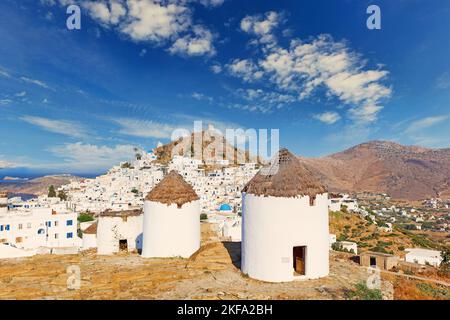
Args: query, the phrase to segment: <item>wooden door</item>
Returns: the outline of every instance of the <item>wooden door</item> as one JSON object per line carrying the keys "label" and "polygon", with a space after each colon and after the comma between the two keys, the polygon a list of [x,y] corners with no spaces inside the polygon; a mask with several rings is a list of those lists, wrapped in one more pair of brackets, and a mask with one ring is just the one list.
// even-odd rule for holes
{"label": "wooden door", "polygon": [[305,260],[306,256],[305,255],[306,251],[306,247],[304,246],[300,246],[298,247],[294,247],[293,250],[293,261],[295,274],[296,273],[300,275],[305,275],[305,266],[306,262]]}

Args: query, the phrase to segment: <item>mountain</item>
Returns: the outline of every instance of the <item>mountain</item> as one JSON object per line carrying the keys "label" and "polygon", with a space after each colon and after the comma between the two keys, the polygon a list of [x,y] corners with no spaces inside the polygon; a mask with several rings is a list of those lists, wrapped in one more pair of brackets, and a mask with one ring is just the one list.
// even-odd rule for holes
{"label": "mountain", "polygon": [[20,194],[29,194],[40,195],[47,194],[49,186],[52,185],[57,188],[63,185],[68,184],[73,181],[78,181],[83,179],[81,178],[70,175],[53,175],[49,176],[46,176],[33,179],[25,182],[21,181],[16,183],[13,181],[6,183],[0,183],[0,191],[7,191],[11,193]]}
{"label": "mountain", "polygon": [[411,146],[403,146],[394,142],[380,141],[371,141],[353,147],[342,152],[319,158],[300,158],[310,170],[316,174],[324,185],[331,191],[342,192],[361,192],[365,191],[377,193],[386,193],[395,198],[399,199],[418,200],[431,197],[450,195],[450,149],[433,149]]}
{"label": "mountain", "polygon": [[[212,127],[197,133],[193,133],[189,136],[180,138],[167,144],[160,146],[153,150],[157,158],[158,162],[166,164],[171,160],[173,155],[181,155],[190,156],[190,154],[194,154],[194,158],[207,160],[212,158],[217,159],[226,159],[230,160],[230,163],[237,163],[237,159],[245,159],[246,162],[259,162],[257,157],[251,156],[248,151],[244,151],[237,148],[230,144],[223,135],[222,135]],[[199,141],[198,148],[194,142],[198,139],[200,140],[201,137],[201,143]],[[215,146],[219,146],[218,150],[214,150]],[[201,150],[196,152],[194,148]]]}

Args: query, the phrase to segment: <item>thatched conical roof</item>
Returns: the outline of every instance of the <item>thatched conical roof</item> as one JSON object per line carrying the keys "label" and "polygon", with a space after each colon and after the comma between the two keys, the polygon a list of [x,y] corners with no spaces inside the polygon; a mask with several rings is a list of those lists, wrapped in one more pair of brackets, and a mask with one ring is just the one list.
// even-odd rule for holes
{"label": "thatched conical roof", "polygon": [[310,171],[302,164],[298,158],[286,149],[281,149],[269,166],[261,169],[249,182],[244,188],[243,192],[250,194],[261,196],[288,197],[306,196],[307,195],[314,199],[317,194],[325,193],[326,189]]}
{"label": "thatched conical roof", "polygon": [[198,196],[190,184],[186,182],[180,174],[173,170],[157,185],[153,188],[151,192],[147,195],[146,200],[157,202],[169,205],[172,204],[176,204],[180,208],[183,204],[188,203],[192,201],[199,200]]}

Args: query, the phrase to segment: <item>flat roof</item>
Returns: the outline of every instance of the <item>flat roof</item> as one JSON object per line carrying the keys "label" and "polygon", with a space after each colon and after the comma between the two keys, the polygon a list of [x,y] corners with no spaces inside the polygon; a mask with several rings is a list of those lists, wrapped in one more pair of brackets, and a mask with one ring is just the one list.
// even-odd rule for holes
{"label": "flat roof", "polygon": [[363,256],[363,255],[368,256],[366,255],[374,256],[391,257],[397,257],[397,256],[390,254],[378,252],[373,252],[367,251],[369,252],[362,252],[358,255]]}

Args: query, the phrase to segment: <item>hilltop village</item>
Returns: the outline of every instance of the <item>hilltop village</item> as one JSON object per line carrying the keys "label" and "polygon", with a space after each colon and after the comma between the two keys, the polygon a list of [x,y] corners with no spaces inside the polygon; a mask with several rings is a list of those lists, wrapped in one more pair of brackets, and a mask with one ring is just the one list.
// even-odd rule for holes
{"label": "hilltop village", "polygon": [[[448,253],[449,212],[448,202],[432,199],[417,205],[392,201],[388,195],[359,194],[355,195],[330,193],[295,156],[284,148],[277,155],[276,166],[262,167],[259,163],[231,164],[224,160],[206,166],[203,161],[176,155],[168,164],[160,163],[153,152],[138,154],[135,160],[121,163],[99,177],[72,182],[37,198],[25,201],[19,198],[9,198],[6,193],[0,194],[0,259],[28,257],[41,254],[64,255],[75,255],[88,251],[101,256],[136,252],[143,258],[190,258],[202,251],[201,226],[208,225],[216,238],[227,243],[240,243],[240,270],[251,278],[268,282],[287,282],[296,280],[317,279],[329,276],[331,251],[357,256],[360,266],[375,267],[386,271],[423,273],[423,269],[439,269]],[[413,233],[423,229],[444,235],[438,241]],[[385,241],[386,237],[404,239],[407,235],[413,240],[408,242]]]}

